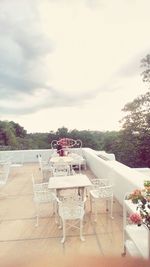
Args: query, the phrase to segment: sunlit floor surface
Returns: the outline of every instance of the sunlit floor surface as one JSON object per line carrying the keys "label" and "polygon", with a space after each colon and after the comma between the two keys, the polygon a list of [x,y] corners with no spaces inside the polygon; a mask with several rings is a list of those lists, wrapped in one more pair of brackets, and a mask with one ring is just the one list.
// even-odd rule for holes
{"label": "sunlit floor surface", "polygon": [[[38,164],[25,164],[24,166],[12,167],[10,173],[6,186],[1,187],[0,198],[0,262],[8,258],[12,262],[19,260],[22,258],[26,260],[36,255],[48,258],[58,257],[64,255],[67,257],[73,253],[77,256],[82,254],[86,255],[117,256],[121,257],[123,244],[122,240],[123,236],[122,215],[122,208],[119,203],[115,200],[113,210],[114,219],[112,220],[106,212],[106,203],[101,203],[99,207],[99,211],[96,224],[94,221],[94,214],[90,214],[89,195],[87,198],[86,209],[86,213],[84,221],[83,234],[84,232],[85,242],[80,241],[78,229],[69,229],[65,243],[61,245],[62,229],[59,229],[55,221],[55,217],[52,213],[52,208],[50,205],[46,204],[41,205],[39,224],[39,226],[35,228],[35,208],[33,200],[33,195],[31,175],[33,172],[37,177],[40,176],[40,172]],[[88,174],[87,175],[91,180],[94,176],[89,169],[81,172]]]}

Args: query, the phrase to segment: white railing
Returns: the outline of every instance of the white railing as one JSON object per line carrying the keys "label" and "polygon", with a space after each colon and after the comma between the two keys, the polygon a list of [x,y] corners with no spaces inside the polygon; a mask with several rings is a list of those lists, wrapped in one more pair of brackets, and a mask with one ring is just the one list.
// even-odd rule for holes
{"label": "white railing", "polygon": [[116,198],[120,203],[122,205],[123,203],[124,197],[127,192],[131,192],[133,190],[137,188],[143,188],[144,179],[145,180],[147,180],[147,176],[141,172],[141,173],[137,170],[131,168],[115,160],[104,160],[98,157],[92,149],[86,148],[82,151],[84,151],[84,157],[86,158],[87,164],[95,175],[96,177],[105,179],[106,178],[110,180],[114,185],[114,194]]}

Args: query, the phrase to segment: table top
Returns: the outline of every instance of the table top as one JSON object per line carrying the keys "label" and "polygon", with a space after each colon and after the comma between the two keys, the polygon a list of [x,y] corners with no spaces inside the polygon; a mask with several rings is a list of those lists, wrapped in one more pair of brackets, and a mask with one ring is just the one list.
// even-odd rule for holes
{"label": "table top", "polygon": [[63,176],[55,177],[51,177],[49,180],[48,188],[51,189],[67,189],[72,188],[87,187],[92,185],[91,181],[89,179],[86,175],[81,174],[77,174],[75,175]]}
{"label": "table top", "polygon": [[67,163],[72,161],[73,160],[72,157],[66,156],[61,156],[63,157],[57,156],[56,157],[52,157],[50,160],[51,163],[60,163],[62,162],[65,163],[63,162]]}

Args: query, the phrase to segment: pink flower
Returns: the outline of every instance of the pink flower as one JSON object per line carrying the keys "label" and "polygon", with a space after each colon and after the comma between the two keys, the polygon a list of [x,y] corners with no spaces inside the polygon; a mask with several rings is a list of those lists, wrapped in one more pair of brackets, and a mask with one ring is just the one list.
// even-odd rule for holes
{"label": "pink flower", "polygon": [[136,213],[132,213],[134,214],[131,214],[129,218],[130,218],[131,222],[135,224],[141,224],[142,223],[142,219],[140,215],[141,214]]}

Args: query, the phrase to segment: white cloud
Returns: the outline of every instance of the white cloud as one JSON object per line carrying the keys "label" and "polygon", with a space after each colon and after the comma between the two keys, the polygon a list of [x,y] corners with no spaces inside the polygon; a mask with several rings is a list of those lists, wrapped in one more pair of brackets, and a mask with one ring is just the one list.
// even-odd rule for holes
{"label": "white cloud", "polygon": [[148,0],[141,1],[135,0],[130,1],[120,0],[109,1],[99,0],[56,0],[29,0],[14,0],[10,1],[6,0],[0,2],[0,55],[1,59],[0,66],[0,89],[1,93],[0,108],[1,119],[13,120],[19,123],[29,131],[46,131],[64,126],[69,128],[106,130],[119,129],[119,121],[122,115],[121,110],[125,104],[147,90],[140,76],[140,61],[149,51],[148,29],[150,25],[150,19],[149,14],[150,4]]}

